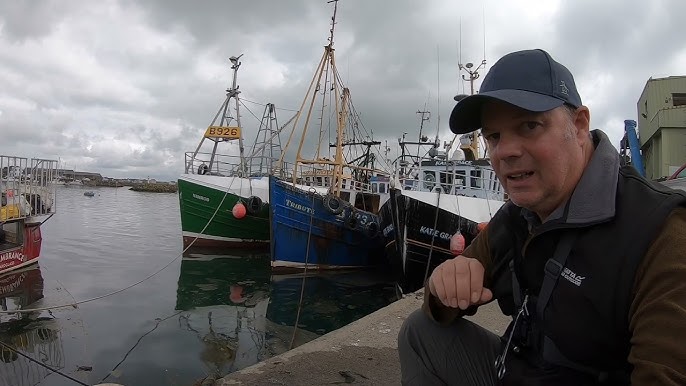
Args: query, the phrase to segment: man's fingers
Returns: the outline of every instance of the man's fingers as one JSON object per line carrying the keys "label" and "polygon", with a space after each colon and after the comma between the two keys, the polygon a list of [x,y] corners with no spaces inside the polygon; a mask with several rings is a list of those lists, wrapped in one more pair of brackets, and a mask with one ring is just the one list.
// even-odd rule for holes
{"label": "man's fingers", "polygon": [[448,306],[449,304],[445,302],[446,296],[445,286],[443,280],[441,269],[440,265],[432,274],[431,279],[433,282],[434,287],[438,298],[444,305]]}
{"label": "man's fingers", "polygon": [[479,302],[482,293],[484,274],[484,267],[478,260],[474,259],[467,259],[469,263],[470,277],[470,287],[471,291],[469,295],[470,297],[470,303],[475,304]]}
{"label": "man's fingers", "polygon": [[486,288],[483,288],[480,296],[479,303],[480,304],[486,303],[491,301],[493,298],[493,294],[491,290]]}
{"label": "man's fingers", "polygon": [[459,308],[463,310],[467,308],[471,302],[471,293],[470,288],[471,284],[470,275],[470,268],[468,260],[462,256],[458,256],[453,262],[455,269],[454,281],[455,285],[455,292]]}
{"label": "man's fingers", "polygon": [[491,291],[483,287],[484,267],[478,260],[464,257],[465,256],[459,256],[441,264],[435,269],[430,278],[430,288],[441,303],[448,307],[459,308],[463,310],[467,309],[470,305],[487,303],[492,300],[493,296]]}
{"label": "man's fingers", "polygon": [[440,275],[442,279],[444,286],[445,294],[445,298],[442,300],[445,305],[453,308],[457,307],[457,300],[455,297],[455,283],[454,279],[455,271],[453,264],[447,263],[441,264],[441,270]]}

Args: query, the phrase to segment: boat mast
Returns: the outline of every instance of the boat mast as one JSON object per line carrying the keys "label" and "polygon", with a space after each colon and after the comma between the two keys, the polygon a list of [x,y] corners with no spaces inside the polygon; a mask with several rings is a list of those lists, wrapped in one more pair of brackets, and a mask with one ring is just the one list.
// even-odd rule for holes
{"label": "boat mast", "polygon": [[[205,140],[208,139],[214,142],[213,148],[210,157],[208,168],[210,172],[214,164],[218,143],[222,141],[239,140],[239,174],[244,176],[246,171],[242,131],[240,120],[239,101],[238,95],[240,92],[237,83],[237,73],[241,64],[240,59],[243,55],[243,53],[237,57],[233,56],[229,58],[233,72],[231,87],[226,89],[226,97],[206,131],[193,154],[190,162],[186,161],[185,173],[193,172],[190,168],[194,166],[193,160],[196,160],[199,153]],[[237,127],[232,127],[228,126],[233,118],[230,111],[230,102],[232,98],[235,99],[236,118]],[[215,126],[216,121],[221,114],[219,126]]]}
{"label": "boat mast", "polygon": [[[339,138],[337,141],[341,141],[341,122],[345,122],[345,117],[341,118],[339,101],[340,97],[340,92],[336,83],[338,79],[335,64],[333,44],[337,10],[337,4],[338,0],[330,0],[328,3],[334,2],[334,10],[331,24],[330,35],[328,39],[329,43],[324,48],[324,53],[304,99],[294,124],[293,131],[286,145],[287,148],[298,123],[302,110],[311,92],[312,95],[304,125],[301,138],[296,155],[292,179],[294,184],[297,182],[298,170],[298,165],[302,163],[317,164],[328,164],[334,166],[334,177],[337,172],[335,168],[338,163],[342,164],[342,153],[337,150],[335,162],[330,161],[326,162],[319,159],[309,160],[302,157],[302,151],[312,113],[313,106],[316,99],[316,93],[320,88],[321,77],[330,69],[332,72],[332,88],[335,92],[335,111],[338,117],[337,122],[337,130]],[[342,165],[338,173],[342,176]],[[325,83],[324,93],[327,87]],[[347,92],[348,91],[344,91],[344,96]],[[318,150],[316,154],[320,154]],[[313,90],[315,83],[316,87]],[[347,103],[347,97],[345,102]]]}
{"label": "boat mast", "polygon": [[244,155],[244,148],[242,131],[241,118],[239,108],[239,97],[238,95],[240,92],[237,85],[237,73],[241,64],[240,59],[243,55],[243,53],[237,57],[231,57],[230,60],[232,64],[231,68],[233,71],[232,87],[227,91],[227,95],[234,98],[235,102],[236,119],[237,125],[240,129],[239,144],[239,157],[240,163],[239,168],[241,177],[246,176],[246,172],[247,170]]}
{"label": "boat mast", "polygon": [[[332,187],[332,194],[338,195],[342,187],[343,163],[343,130],[347,115],[347,108],[349,97],[349,90],[347,87],[343,89],[342,105],[342,109],[340,112],[337,104],[336,109],[338,113],[336,152],[334,168],[333,172],[335,182]],[[337,91],[336,102],[338,104],[338,93]]]}

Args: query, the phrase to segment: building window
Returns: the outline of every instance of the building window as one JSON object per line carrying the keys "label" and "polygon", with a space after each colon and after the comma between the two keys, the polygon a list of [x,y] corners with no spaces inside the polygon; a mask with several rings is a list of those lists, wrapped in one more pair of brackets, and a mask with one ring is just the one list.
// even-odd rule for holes
{"label": "building window", "polygon": [[686,104],[686,93],[672,93],[672,96],[673,106],[685,106]]}

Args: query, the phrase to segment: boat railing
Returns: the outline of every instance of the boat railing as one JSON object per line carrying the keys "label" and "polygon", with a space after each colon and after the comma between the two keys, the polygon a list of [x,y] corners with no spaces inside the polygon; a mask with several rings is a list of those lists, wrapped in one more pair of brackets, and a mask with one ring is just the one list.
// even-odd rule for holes
{"label": "boat railing", "polygon": [[[295,184],[307,186],[329,188],[335,183],[332,166],[327,164],[305,163],[298,163],[297,174]],[[373,181],[367,176],[373,173],[357,173],[358,178],[354,176],[355,171],[350,168],[344,168],[341,187],[345,191],[350,191],[368,193],[378,193],[378,188],[379,182],[387,185],[384,190],[388,190],[388,186],[390,186],[390,179],[382,181]],[[283,166],[287,173],[284,173],[288,179],[292,180],[294,164],[284,161]]]}
{"label": "boat railing", "polygon": [[399,178],[400,183],[403,190],[427,191],[435,192],[439,190],[446,194],[498,200],[504,200],[504,192],[503,188],[492,169],[479,167],[474,167],[469,169],[432,169],[430,170],[420,169]]}
{"label": "boat railing", "polygon": [[9,221],[32,218],[30,221],[44,221],[41,217],[50,216],[56,212],[56,194],[54,182],[57,178],[57,160],[31,159],[13,156],[0,155],[0,183],[1,203],[0,221]]}
{"label": "boat railing", "polygon": [[220,154],[203,153],[185,152],[185,173],[190,174],[237,177],[257,177],[273,175],[283,178],[288,178],[289,172],[289,168],[268,156],[255,156],[248,159],[241,165],[241,156]]}

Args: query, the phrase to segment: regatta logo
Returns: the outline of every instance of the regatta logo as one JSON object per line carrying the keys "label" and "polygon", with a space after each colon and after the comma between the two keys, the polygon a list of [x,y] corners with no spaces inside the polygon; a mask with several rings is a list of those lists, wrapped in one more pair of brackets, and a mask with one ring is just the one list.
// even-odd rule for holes
{"label": "regatta logo", "polygon": [[314,213],[314,210],[311,208],[294,202],[288,199],[286,199],[286,206],[305,213],[312,214]]}
{"label": "regatta logo", "polygon": [[422,234],[434,237],[440,237],[440,238],[445,240],[449,240],[451,236],[449,233],[445,232],[440,232],[439,230],[431,228],[425,226],[421,226],[423,227],[420,227],[420,234]]}
{"label": "regatta logo", "polygon": [[210,200],[208,197],[202,196],[195,193],[192,194],[193,198],[207,202],[211,201]]}
{"label": "regatta logo", "polygon": [[387,237],[394,229],[394,228],[393,224],[389,224],[388,226],[383,229],[383,233],[384,237]]}
{"label": "regatta logo", "polygon": [[585,278],[585,276],[580,276],[576,274],[568,268],[564,268],[562,272],[562,276],[567,280],[573,284],[577,286],[580,286]]}

